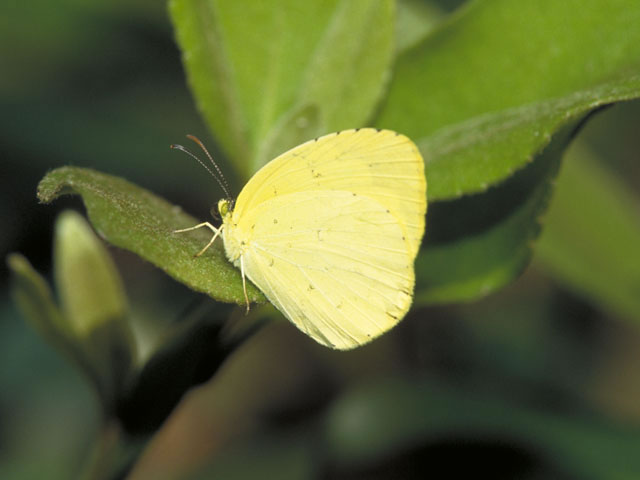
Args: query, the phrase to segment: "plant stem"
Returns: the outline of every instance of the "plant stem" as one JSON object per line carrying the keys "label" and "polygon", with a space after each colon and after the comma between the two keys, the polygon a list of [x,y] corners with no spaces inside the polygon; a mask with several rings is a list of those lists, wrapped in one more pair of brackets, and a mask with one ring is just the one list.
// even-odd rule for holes
{"label": "plant stem", "polygon": [[112,418],[107,418],[103,423],[101,430],[98,436],[96,444],[80,477],[82,480],[105,480],[113,478],[114,473],[118,472],[122,437],[122,429],[118,421]]}

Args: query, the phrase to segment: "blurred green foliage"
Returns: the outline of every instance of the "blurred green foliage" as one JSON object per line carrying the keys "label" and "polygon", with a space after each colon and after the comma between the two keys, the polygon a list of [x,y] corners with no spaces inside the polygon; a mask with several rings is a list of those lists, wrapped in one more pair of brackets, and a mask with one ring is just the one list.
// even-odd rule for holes
{"label": "blurred green foliage", "polygon": [[[561,174],[553,179],[567,141],[588,112],[606,103],[638,96],[638,6],[633,1],[543,2],[476,1],[458,11],[442,2],[401,1],[394,21],[392,2],[376,2],[376,10],[361,12],[351,33],[337,14],[332,39],[349,44],[344,57],[317,44],[294,40],[304,33],[322,34],[331,7],[347,18],[358,5],[327,0],[310,26],[288,9],[254,11],[255,29],[243,32],[240,13],[224,2],[219,28],[243,73],[236,100],[224,114],[210,105],[210,71],[200,71],[195,52],[185,67],[196,101],[218,142],[214,154],[237,185],[275,152],[326,129],[342,128],[341,106],[355,112],[349,121],[396,128],[414,137],[429,158],[430,206],[427,240],[417,266],[422,279],[417,308],[389,336],[349,354],[323,350],[282,322],[273,322],[232,354],[209,382],[188,394],[146,448],[131,477],[316,478],[421,478],[445,469],[453,476],[484,474],[496,478],[637,478],[640,474],[635,454],[640,436],[638,330],[638,181],[638,102],[615,106],[590,118],[562,159]],[[0,126],[3,187],[0,191],[1,253],[20,250],[40,272],[49,272],[55,213],[80,202],[66,197],[47,207],[36,204],[35,187],[46,171],[65,164],[93,168],[124,177],[204,218],[219,196],[213,183],[167,147],[184,133],[206,133],[187,89],[165,4],[154,2],[40,2],[2,4],[0,19],[1,56],[8,66],[0,82]],[[4,478],[73,478],[103,436],[94,402],[81,378],[25,327],[2,288],[2,359],[0,476]],[[230,313],[216,304],[186,316],[183,311],[196,295],[126,252],[110,249],[125,284],[140,365],[147,365],[130,397],[145,400],[120,413],[142,431],[154,430],[188,386],[204,381],[221,359],[216,357],[217,319]],[[203,1],[198,19],[184,2],[174,1],[170,10],[184,54],[197,47],[199,31],[190,22],[207,20]],[[533,265],[516,283],[485,299],[465,305],[434,307],[434,303],[479,297],[513,281],[527,263],[535,238],[542,231]],[[318,83],[312,72],[344,64],[351,55],[363,64],[332,82]],[[282,49],[251,62],[252,48],[268,49],[275,37]],[[304,98],[279,89],[303,79]],[[362,58],[361,49],[376,44],[383,53]],[[276,97],[255,94],[261,85],[270,85]],[[161,397],[165,402],[158,411],[141,413]],[[206,358],[210,369],[199,370],[193,358]],[[403,33],[390,45],[393,21]],[[346,97],[361,102],[357,108],[334,100]],[[363,89],[342,91],[344,78]],[[290,50],[299,61],[282,62]],[[288,24],[295,29],[279,34],[278,27]],[[554,187],[549,213],[542,215]],[[203,330],[190,328],[206,319]],[[251,320],[237,317],[236,327]]]}

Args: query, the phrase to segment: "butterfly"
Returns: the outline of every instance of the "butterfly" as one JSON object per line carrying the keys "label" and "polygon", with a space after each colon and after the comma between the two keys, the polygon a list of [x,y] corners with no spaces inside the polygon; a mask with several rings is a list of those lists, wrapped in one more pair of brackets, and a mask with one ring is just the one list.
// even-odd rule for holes
{"label": "butterfly", "polygon": [[205,227],[213,231],[212,239],[197,255],[204,253],[221,236],[227,257],[241,272],[247,309],[246,277],[255,284],[281,313],[302,331],[321,344],[335,349],[346,350],[365,344],[395,326],[405,315],[411,306],[415,281],[414,262],[424,233],[427,205],[424,161],[416,145],[405,136],[392,131],[363,128],[332,133],[304,143],[282,154],[264,166],[247,182],[234,203],[230,198],[222,198],[217,205],[223,223],[218,228],[207,221],[175,232],[185,232]]}

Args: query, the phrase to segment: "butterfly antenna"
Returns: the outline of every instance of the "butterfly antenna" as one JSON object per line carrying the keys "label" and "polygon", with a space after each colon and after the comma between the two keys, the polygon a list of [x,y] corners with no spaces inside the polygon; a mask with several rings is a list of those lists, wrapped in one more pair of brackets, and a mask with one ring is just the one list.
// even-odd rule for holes
{"label": "butterfly antenna", "polygon": [[186,137],[195,142],[204,152],[218,174],[219,177],[225,186],[224,190],[227,195],[228,200],[233,198],[229,193],[230,189],[225,177],[218,165],[214,160],[202,141],[193,135],[187,133]]}
{"label": "butterfly antenna", "polygon": [[202,160],[182,145],[176,144],[170,145],[170,148],[179,150],[185,153],[197,161],[202,167],[206,169],[211,176],[215,179],[227,197],[227,198],[231,199],[230,191],[227,182],[219,168],[201,142],[195,137],[188,135],[189,139],[194,139],[203,149],[214,166],[216,171],[220,175],[217,175]]}

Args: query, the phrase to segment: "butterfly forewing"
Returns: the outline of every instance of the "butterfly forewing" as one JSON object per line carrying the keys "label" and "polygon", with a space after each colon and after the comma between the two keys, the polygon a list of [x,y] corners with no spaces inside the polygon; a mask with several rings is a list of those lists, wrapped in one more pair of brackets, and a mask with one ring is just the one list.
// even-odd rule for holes
{"label": "butterfly forewing", "polygon": [[412,259],[417,254],[424,231],[426,208],[426,185],[423,160],[415,145],[407,137],[388,130],[377,130],[367,128],[330,134],[305,143],[279,156],[256,173],[246,185],[237,199],[234,214],[235,218],[241,218],[262,203],[275,197],[297,192],[308,192],[322,190],[334,190],[351,192],[374,199],[395,217],[407,240]]}

